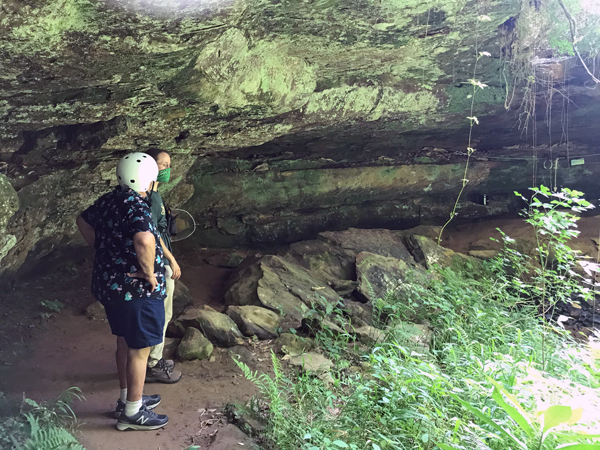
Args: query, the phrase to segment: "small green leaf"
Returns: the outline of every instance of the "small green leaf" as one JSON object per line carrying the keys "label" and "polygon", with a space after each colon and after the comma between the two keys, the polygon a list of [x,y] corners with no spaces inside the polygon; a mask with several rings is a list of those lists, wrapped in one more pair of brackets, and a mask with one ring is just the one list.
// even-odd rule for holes
{"label": "small green leaf", "polygon": [[438,447],[442,450],[456,450],[456,447],[447,444],[441,443],[436,443],[437,447]]}
{"label": "small green leaf", "polygon": [[572,408],[568,406],[559,405],[555,405],[550,407],[544,411],[540,411],[543,415],[543,432],[544,434],[549,430],[563,423],[567,423],[570,419],[572,415]]}
{"label": "small green leaf", "polygon": [[381,450],[380,446],[374,443],[372,443],[372,449],[375,450]]}
{"label": "small green leaf", "polygon": [[341,448],[348,448],[348,445],[344,442],[340,440],[336,440],[331,443]]}

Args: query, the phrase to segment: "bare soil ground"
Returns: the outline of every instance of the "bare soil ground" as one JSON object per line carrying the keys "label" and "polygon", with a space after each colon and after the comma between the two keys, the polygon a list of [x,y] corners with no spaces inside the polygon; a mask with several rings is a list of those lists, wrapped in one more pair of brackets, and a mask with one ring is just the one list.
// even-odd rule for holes
{"label": "bare soil ground", "polygon": [[[180,382],[172,385],[148,384],[145,393],[162,395],[163,400],[155,411],[169,415],[170,421],[166,428],[153,432],[120,432],[115,429],[114,407],[118,396],[118,383],[114,358],[115,340],[106,321],[88,319],[81,313],[93,300],[89,292],[91,260],[66,261],[45,275],[30,282],[22,282],[0,298],[0,389],[6,396],[10,405],[19,405],[23,395],[38,401],[50,400],[69,387],[78,386],[88,401],[75,403],[74,410],[81,423],[77,437],[87,450],[179,450],[194,444],[204,449],[216,450],[253,448],[253,441],[233,425],[229,425],[222,412],[227,403],[244,403],[255,393],[254,386],[243,377],[234,362],[228,349],[215,348],[212,360],[177,363],[184,376]],[[219,309],[222,286],[230,270],[203,264],[195,266],[183,260],[183,279],[193,294],[195,304],[208,304]],[[268,348],[248,342],[246,351],[241,351],[247,363],[255,369],[268,370]],[[61,312],[49,318],[41,316],[51,312],[40,304],[42,300],[60,301],[66,306]]]}
{"label": "bare soil ground", "polygon": [[[244,379],[227,349],[215,349],[213,360],[177,363],[184,376],[180,382],[172,385],[148,384],[145,393],[162,395],[163,401],[156,411],[170,416],[170,422],[164,429],[153,432],[118,432],[114,426],[116,421],[112,415],[118,395],[118,385],[114,357],[115,341],[106,322],[88,319],[81,313],[93,300],[89,292],[91,260],[89,256],[55,261],[21,279],[13,288],[0,294],[0,390],[9,400],[5,404],[19,405],[23,395],[36,400],[50,400],[72,385],[80,387],[88,401],[75,404],[74,409],[81,422],[78,437],[87,450],[180,450],[194,444],[203,449],[222,450],[253,448],[254,443],[236,427],[228,423],[221,413],[227,403],[243,403],[255,393],[254,385]],[[231,270],[205,264],[202,251],[189,249],[179,257],[183,273],[182,280],[191,290],[195,304],[208,304],[217,309],[222,309],[223,286]],[[520,219],[505,219],[449,228],[445,234],[443,246],[465,253],[474,249],[490,248],[490,236],[498,238],[497,226],[513,238],[531,238],[531,228]],[[580,220],[581,236],[571,245],[592,256],[596,256],[597,248],[592,239],[598,239],[600,219],[591,217]],[[269,371],[269,347],[248,341],[243,349],[238,350],[253,370]],[[40,302],[58,300],[66,306],[59,313],[47,318],[51,312]]]}

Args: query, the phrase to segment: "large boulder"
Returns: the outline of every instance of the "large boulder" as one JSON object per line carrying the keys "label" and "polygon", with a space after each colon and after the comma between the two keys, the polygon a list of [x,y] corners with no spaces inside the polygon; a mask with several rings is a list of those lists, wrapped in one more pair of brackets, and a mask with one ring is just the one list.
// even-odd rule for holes
{"label": "large boulder", "polygon": [[207,359],[211,356],[213,349],[213,345],[202,333],[199,329],[192,327],[188,327],[184,336],[177,348],[177,354],[180,359],[185,360],[198,360]]}
{"label": "large boulder", "polygon": [[190,290],[181,280],[176,280],[175,285],[173,296],[173,318],[180,316],[188,307],[192,306],[193,302]]}
{"label": "large boulder", "polygon": [[352,300],[346,300],[344,304],[343,310],[346,315],[350,317],[350,323],[354,325],[358,324],[360,327],[364,324],[369,325],[373,325],[373,307],[371,303],[363,303]]}
{"label": "large boulder", "polygon": [[298,356],[312,349],[314,342],[312,339],[306,337],[298,336],[297,334],[287,333],[283,333],[275,340],[273,350],[277,353],[281,353],[292,356]]}
{"label": "large boulder", "polygon": [[6,232],[6,227],[9,220],[19,208],[19,199],[17,193],[10,183],[8,179],[4,174],[0,174],[0,275],[4,272],[3,267],[7,267],[7,264],[2,264],[2,260],[17,243],[17,239],[15,235]]}
{"label": "large boulder", "polygon": [[98,301],[94,301],[93,303],[86,307],[83,313],[88,320],[106,320],[107,318],[104,306]]}
{"label": "large boulder", "polygon": [[336,246],[357,256],[360,252],[367,252],[379,255],[391,257],[404,261],[408,264],[414,264],[414,260],[411,254],[404,244],[404,235],[401,231],[397,231],[382,229],[363,229],[351,228],[345,231],[325,232],[319,233],[319,239]]}
{"label": "large boulder", "polygon": [[242,333],[246,336],[256,336],[260,339],[271,339],[276,338],[279,334],[279,316],[274,312],[268,309],[262,307],[250,305],[244,306],[238,306],[232,305],[227,309],[227,313],[236,324]]}
{"label": "large boulder", "polygon": [[296,262],[315,273],[320,278],[332,285],[339,284],[339,280],[356,280],[356,274],[354,261],[355,255],[354,251],[345,249],[336,244],[322,240],[309,240],[292,243],[285,257]]}
{"label": "large boulder", "polygon": [[418,261],[427,269],[431,269],[435,266],[448,267],[456,263],[461,263],[468,259],[470,259],[477,264],[479,263],[475,258],[464,255],[438,245],[436,241],[424,236],[412,235],[410,237],[413,248],[412,249],[413,254],[419,254],[422,260]]}
{"label": "large boulder", "polygon": [[421,285],[426,285],[430,283],[432,277],[421,266],[408,264],[404,261],[396,258],[383,256],[367,252],[361,252],[356,258],[358,282],[357,295],[362,301],[369,302],[375,302],[379,299],[383,299],[388,295],[401,298],[406,296],[410,283],[417,283]]}
{"label": "large boulder", "polygon": [[344,231],[330,231],[320,233],[317,240],[303,241],[292,244],[285,257],[296,262],[316,274],[316,276],[328,283],[336,292],[345,297],[349,296],[357,287],[356,258],[358,254],[364,251],[401,260],[412,266],[415,262],[413,256],[405,244],[406,232],[378,229],[365,229],[351,228]]}
{"label": "large boulder", "polygon": [[230,347],[243,344],[243,336],[235,323],[230,317],[225,314],[221,313],[206,305],[189,308],[185,313],[177,318],[175,322],[178,328],[186,328],[193,327],[201,330],[208,339],[214,344],[221,347]]}
{"label": "large boulder", "polygon": [[291,366],[295,367],[310,375],[317,377],[327,384],[331,384],[333,381],[330,371],[333,366],[333,362],[321,354],[314,352],[309,352],[301,355],[290,358],[289,362]]}
{"label": "large boulder", "polygon": [[226,304],[238,306],[251,305],[264,307],[299,321],[303,318],[311,315],[311,309],[322,307],[324,303],[335,305],[341,301],[341,297],[331,288],[308,270],[293,262],[278,256],[264,256],[248,264],[245,262],[232,277],[229,282],[225,298]]}

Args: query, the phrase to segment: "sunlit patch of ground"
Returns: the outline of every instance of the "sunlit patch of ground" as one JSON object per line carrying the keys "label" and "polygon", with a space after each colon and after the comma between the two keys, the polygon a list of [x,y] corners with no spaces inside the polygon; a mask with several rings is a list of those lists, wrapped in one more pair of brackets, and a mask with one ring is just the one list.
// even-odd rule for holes
{"label": "sunlit patch of ground", "polygon": [[533,397],[536,411],[542,411],[553,405],[569,406],[573,409],[582,408],[583,412],[581,419],[574,425],[562,425],[556,428],[557,431],[572,432],[586,434],[600,434],[600,389],[592,387],[598,385],[600,380],[593,377],[585,368],[590,367],[600,377],[600,342],[597,337],[590,337],[588,344],[583,344],[578,348],[565,349],[565,352],[570,354],[564,356],[575,361],[572,370],[579,371],[588,378],[588,384],[584,385],[570,380],[561,380],[550,376],[533,368],[528,369],[528,375],[519,382],[523,394],[528,393]]}

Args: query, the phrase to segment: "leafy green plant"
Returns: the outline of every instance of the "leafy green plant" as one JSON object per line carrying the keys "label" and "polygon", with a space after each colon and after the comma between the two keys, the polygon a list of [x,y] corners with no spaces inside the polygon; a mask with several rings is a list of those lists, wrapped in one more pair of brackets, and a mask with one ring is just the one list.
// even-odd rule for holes
{"label": "leafy green plant", "polygon": [[24,398],[21,406],[21,410],[18,416],[7,418],[0,422],[0,449],[13,450],[85,450],[72,434],[76,426],[76,417],[70,406],[74,400],[84,400],[79,388],[73,387],[63,392],[58,398],[52,401],[38,403],[34,399]]}
{"label": "leafy green plant", "polygon": [[76,423],[76,416],[70,405],[76,400],[83,401],[85,399],[79,387],[70,387],[61,393],[55,400],[40,402],[27,398],[23,399],[22,413],[32,416],[42,427],[47,426],[70,426]]}
{"label": "leafy green plant", "polygon": [[[517,196],[527,202],[528,206],[522,214],[525,218],[525,222],[533,227],[536,241],[537,265],[532,265],[533,273],[532,282],[529,286],[533,295],[539,298],[542,319],[545,323],[558,301],[570,302],[572,294],[576,293],[589,300],[592,294],[588,289],[582,287],[582,277],[572,270],[581,257],[567,245],[568,241],[580,235],[576,223],[579,219],[578,214],[595,207],[582,197],[583,193],[578,191],[565,188],[559,192],[555,192],[544,186],[538,188],[530,188],[534,195],[528,202],[521,193],[515,192]],[[545,367],[545,352],[543,352],[543,364]]]}
{"label": "leafy green plant", "polygon": [[53,300],[45,300],[41,302],[41,305],[48,309],[50,311],[56,313],[60,313],[62,309],[65,306],[60,301],[56,300],[52,301]]}

